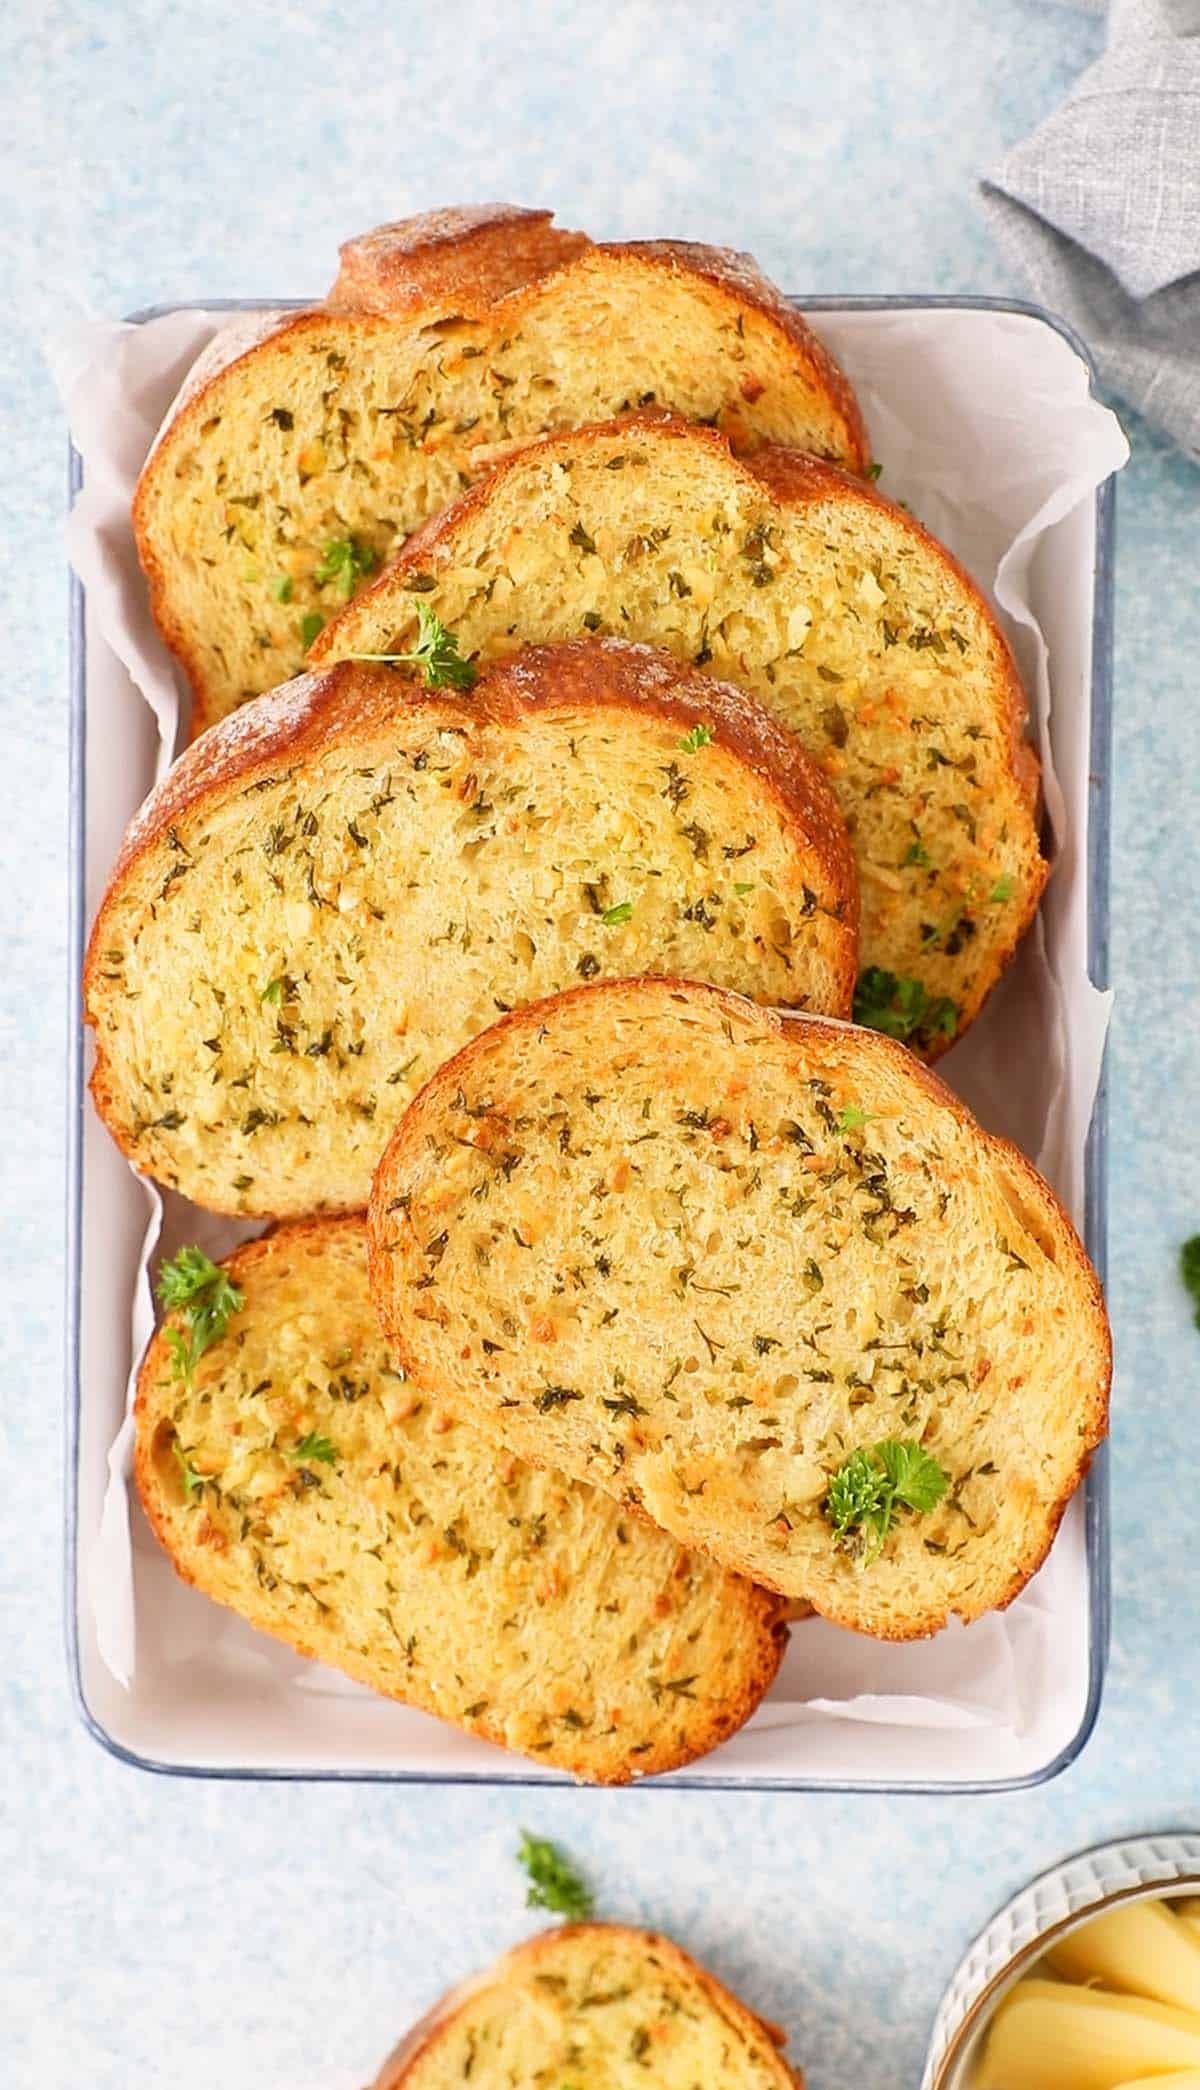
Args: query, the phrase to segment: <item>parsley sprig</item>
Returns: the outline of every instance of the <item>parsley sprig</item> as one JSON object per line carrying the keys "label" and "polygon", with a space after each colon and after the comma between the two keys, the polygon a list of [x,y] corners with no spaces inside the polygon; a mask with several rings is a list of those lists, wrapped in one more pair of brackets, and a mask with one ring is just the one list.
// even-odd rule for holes
{"label": "parsley sprig", "polygon": [[298,1462],[310,1460],[328,1464],[335,1464],[337,1456],[336,1448],[330,1439],[314,1432],[310,1432],[297,1443],[291,1455]]}
{"label": "parsley sprig", "polygon": [[526,1906],[544,1908],[573,1921],[584,1920],[592,1914],[594,1903],[592,1894],[579,1872],[561,1848],[550,1840],[532,1837],[527,1831],[522,1831],[518,1854],[519,1861],[529,1875],[530,1883],[526,1898]]}
{"label": "parsley sprig", "polygon": [[839,1547],[855,1556],[865,1568],[877,1559],[902,1507],[920,1515],[930,1512],[943,1499],[949,1484],[948,1476],[935,1459],[913,1440],[886,1439],[852,1452],[832,1478],[822,1508],[833,1528]]}
{"label": "parsley sprig", "polygon": [[706,723],[700,722],[695,725],[684,735],[680,738],[678,745],[682,751],[688,753],[695,752],[712,742],[714,737],[712,727]]}
{"label": "parsley sprig", "polygon": [[931,996],[921,981],[897,975],[873,965],[861,972],[855,989],[853,1013],[855,1022],[902,1041],[914,1040],[928,1042],[939,1035],[954,1037],[957,1028],[958,1012],[955,1003],[946,996]]}
{"label": "parsley sprig", "polygon": [[840,1112],[838,1118],[838,1129],[844,1133],[863,1129],[875,1114],[858,1105],[849,1105]]}
{"label": "parsley sprig", "polygon": [[461,657],[457,634],[449,630],[424,602],[417,600],[418,634],[416,644],[410,651],[384,654],[356,654],[348,657],[359,660],[417,666],[427,686],[436,689],[446,687],[468,692],[477,680],[478,670],[475,661]]}
{"label": "parsley sprig", "polygon": [[352,537],[330,539],[325,545],[322,558],[313,575],[314,581],[319,587],[334,583],[347,601],[352,596],[359,580],[370,574],[377,564],[377,555],[373,547]]}
{"label": "parsley sprig", "polygon": [[1200,1328],[1200,1233],[1186,1240],[1180,1251],[1180,1274],[1183,1283],[1190,1295],[1195,1309],[1195,1323]]}
{"label": "parsley sprig", "polygon": [[224,1334],[231,1316],[243,1307],[243,1295],[229,1279],[225,1271],[195,1245],[182,1247],[174,1258],[160,1268],[156,1288],[159,1301],[167,1312],[178,1315],[182,1325],[166,1329],[165,1339],[173,1360],[173,1377],[189,1385],[200,1357]]}

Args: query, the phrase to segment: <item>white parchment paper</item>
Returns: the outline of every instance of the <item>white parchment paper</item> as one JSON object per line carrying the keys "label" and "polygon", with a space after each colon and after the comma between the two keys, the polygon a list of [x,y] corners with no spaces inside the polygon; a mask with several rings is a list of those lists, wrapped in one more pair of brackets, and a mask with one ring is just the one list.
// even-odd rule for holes
{"label": "white parchment paper", "polygon": [[[1086,367],[1053,327],[1022,313],[914,309],[822,313],[816,325],[857,385],[887,491],[908,504],[993,595],[1019,656],[1045,779],[1047,839],[1056,863],[1038,923],[981,1020],[940,1069],[983,1119],[1034,1157],[1081,1222],[1084,1144],[1101,1063],[1109,1002],[1087,980],[1086,839],[1094,544],[1092,494],[1129,454],[1116,419],[1089,395]],[[113,1157],[95,1124],[85,1139],[84,1278],[122,1286],[125,1309],[92,1339],[84,1316],[79,1554],[84,1672],[124,1745],[176,1761],[257,1768],[441,1770],[450,1775],[494,1775],[499,1754],[296,1656],[177,1583],[130,1498],[131,1380],[154,1321],[148,1267],[155,1250],[195,1238],[217,1254],[248,1232],[153,1191]],[[711,1760],[714,1771],[758,1777],[984,1778],[1038,1768],[1072,1739],[1086,1694],[1088,1605],[1081,1502],[1075,1502],[1045,1568],[1009,1611],[911,1646],[878,1644],[813,1620],[797,1626],[778,1684],[753,1721]],[[68,526],[69,556],[87,591],[88,901],[95,906],[122,826],[175,753],[187,697],[151,622],[128,516],[136,476],[182,379],[226,319],[194,309],[133,326],[80,322],[50,350],[86,479]]]}

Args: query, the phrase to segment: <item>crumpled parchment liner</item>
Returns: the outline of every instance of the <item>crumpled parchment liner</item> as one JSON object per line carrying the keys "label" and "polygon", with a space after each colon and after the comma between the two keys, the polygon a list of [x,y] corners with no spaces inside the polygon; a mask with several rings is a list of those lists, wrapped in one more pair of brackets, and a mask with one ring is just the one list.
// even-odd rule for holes
{"label": "crumpled parchment liner", "polygon": [[[1030,693],[1031,733],[1042,755],[1047,829],[1056,864],[1039,921],[978,1025],[939,1069],[988,1126],[1016,1140],[1039,1164],[1080,1220],[1084,1142],[1100,1070],[1109,1002],[1086,978],[1086,846],[1091,572],[1061,540],[1063,520],[1085,518],[1095,489],[1129,454],[1116,418],[1089,395],[1085,367],[1051,329],[1023,315],[912,309],[821,313],[815,323],[854,379],[883,470],[882,486],[946,541],[1000,607]],[[713,1767],[771,1778],[833,1769],[846,1722],[911,1731],[1055,1732],[1056,1694],[1076,1686],[1087,1603],[1081,1502],[1074,1503],[1046,1566],[1011,1610],[912,1645],[879,1644],[812,1620],[794,1627],[791,1648],[771,1697]],[[67,529],[69,556],[87,591],[89,724],[115,737],[111,784],[129,815],[154,777],[131,778],[119,750],[121,719],[144,699],[158,724],[157,776],[174,756],[187,697],[152,624],[129,525],[129,503],[140,466],[180,382],[222,317],[191,309],[137,325],[78,322],[49,349],[86,477]],[[173,1194],[160,1195],[130,1175],[119,1223],[145,1231],[139,1281],[130,1303],[125,1420],[113,1438],[101,1525],[79,1535],[99,1652],[112,1674],[133,1692],[147,1669],[159,1688],[185,1674],[193,1691],[293,1693],[296,1721],[316,1698],[369,1696],[335,1672],[304,1661],[177,1582],[131,1502],[129,1388],[154,1319],[147,1269],[154,1250],[194,1238],[217,1254],[252,1230],[198,1213]],[[379,1712],[396,1723],[395,1768],[406,1766],[405,1737],[425,1716],[382,1703]],[[455,1767],[487,1771],[496,1752],[459,1743]],[[1056,620],[1071,639],[1051,660],[1043,626]],[[114,1385],[84,1382],[83,1402],[114,1403]],[[1074,1680],[1063,1683],[1065,1647],[1074,1648]],[[90,866],[89,890],[100,890],[106,865]]]}

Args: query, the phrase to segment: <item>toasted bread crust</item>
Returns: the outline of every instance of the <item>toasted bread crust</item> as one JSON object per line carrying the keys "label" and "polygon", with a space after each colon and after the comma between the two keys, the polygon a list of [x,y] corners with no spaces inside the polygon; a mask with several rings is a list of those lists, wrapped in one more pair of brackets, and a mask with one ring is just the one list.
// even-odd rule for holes
{"label": "toasted bread crust", "polygon": [[[265,353],[285,364],[304,349],[306,337],[336,321],[364,354],[395,333],[462,317],[487,324],[497,342],[519,330],[525,318],[587,275],[628,277],[630,270],[645,275],[647,292],[663,273],[701,285],[724,321],[752,320],[803,394],[822,401],[838,452],[852,470],[866,471],[870,453],[859,407],[847,379],[793,306],[762,276],[751,257],[698,244],[666,241],[596,244],[584,234],[556,229],[549,212],[488,205],[434,212],[379,228],[343,245],[341,273],[323,304],[300,312],[270,315],[260,323],[238,321],[203,354],[161,427],[139,481],[133,506],[134,534],[159,632],[186,672],[193,691],[192,737],[228,709],[208,686],[200,635],[192,629],[154,518],[182,447],[248,383],[257,359]],[[730,399],[728,427],[739,448],[752,447],[767,435],[755,407],[761,383],[748,365],[739,395]]]}
{"label": "toasted bread crust", "polygon": [[[698,275],[726,298],[731,308],[748,305],[790,341],[823,390],[835,401],[845,437],[844,467],[854,474],[866,474],[871,464],[871,450],[863,416],[850,382],[804,319],[800,309],[766,277],[751,254],[696,242],[660,240],[602,246],[598,252],[619,257],[636,257],[651,265]],[[734,430],[727,431],[736,446],[753,454],[757,446],[749,439],[739,444]]]}
{"label": "toasted bread crust", "polygon": [[789,299],[764,275],[751,254],[698,242],[665,239],[624,242],[592,242],[587,235],[554,228],[551,212],[498,204],[437,211],[382,227],[348,241],[341,248],[341,270],[325,301],[326,310],[399,316],[454,304],[455,310],[476,315],[587,254],[602,268],[605,260],[619,264],[634,261],[672,273],[699,277],[720,293],[732,311],[748,306],[781,332],[833,400],[844,425],[847,466],[864,473],[870,462],[870,449],[860,409],[847,379]]}
{"label": "toasted bread crust", "polygon": [[[1031,820],[1036,821],[1041,791],[1041,766],[1037,753],[1025,736],[1029,713],[1028,702],[1012,650],[983,592],[962,563],[914,517],[908,518],[914,535],[957,581],[992,624],[995,633],[997,670],[1002,687],[1011,772]],[[824,498],[862,497],[889,513],[894,505],[869,481],[852,480],[834,464],[768,444],[746,462],[753,475],[789,507]],[[1006,944],[998,952],[992,980],[966,1019],[974,1022],[1011,963],[1038,910],[1052,866],[1042,858],[1039,877],[1028,884],[1020,911],[1013,915]],[[937,1041],[922,1057],[935,1062],[962,1033],[963,1025],[953,1040]]]}
{"label": "toasted bread crust", "polygon": [[[926,1600],[899,1618],[875,1603],[869,1576],[824,1587],[800,1578],[788,1560],[775,1571],[761,1547],[732,1524],[715,1535],[695,1520],[686,1504],[643,1495],[627,1444],[613,1468],[587,1454],[576,1468],[626,1501],[642,1502],[665,1528],[783,1596],[806,1603],[834,1624],[898,1642],[932,1635],[955,1616],[967,1621],[987,1610],[1007,1608],[1044,1561],[1072,1496],[1107,1432],[1112,1365],[1111,1335],[1101,1287],[1068,1215],[1048,1185],[1015,1146],[983,1130],[963,1103],[903,1046],[877,1033],[824,1019],[755,1008],[736,995],[700,983],[646,978],[584,985],[502,1019],[441,1068],[412,1102],[377,1170],[368,1217],[371,1290],[394,1350],[418,1384],[449,1390],[429,1343],[417,1337],[418,1321],[402,1277],[407,1234],[417,1227],[407,1203],[421,1166],[418,1157],[487,1063],[499,1095],[501,1055],[522,1066],[522,1041],[581,1019],[594,1042],[596,1085],[601,1086],[621,1004],[639,1015],[671,999],[724,1016],[766,1040],[820,1047],[834,1031],[866,1061],[951,1116],[1024,1206],[1032,1207],[1050,1259],[1074,1294],[1074,1318],[1085,1357],[1074,1393],[1070,1455],[1064,1450],[1064,1478],[1054,1498],[1025,1520],[1006,1580],[989,1588],[985,1601]],[[542,1438],[553,1440],[555,1463],[570,1465],[572,1454],[544,1415],[531,1430],[518,1402],[507,1401],[504,1429],[527,1457],[548,1456]],[[483,1427],[495,1427],[488,1394],[472,1386],[473,1365],[455,1376],[454,1391]],[[404,1236],[396,1234],[397,1199],[403,1204]],[[720,1095],[719,1077],[714,1070],[711,1093]],[[446,1200],[439,1223],[450,1224]]]}
{"label": "toasted bread crust", "polygon": [[324,302],[328,311],[371,313],[399,317],[453,308],[457,314],[481,314],[511,292],[529,285],[591,246],[588,236],[553,227],[551,211],[493,204],[437,210],[382,226],[346,241],[340,248],[340,271]]}
{"label": "toasted bread crust", "polygon": [[[490,1995],[550,1971],[578,1946],[620,1944],[640,1950],[697,1991],[699,1999],[754,2054],[764,2072],[764,2080],[783,2090],[804,2090],[804,2075],[782,2053],[787,2040],[780,2028],[758,2016],[686,1952],[662,1934],[623,1925],[590,1922],[565,1925],[540,1933],[504,1954],[491,1968],[451,1989],[399,2043],[372,2084],[370,2090],[407,2090],[419,2064],[435,2061],[458,2023]],[[500,2090],[483,2079],[479,2090]]]}
{"label": "toasted bread crust", "polygon": [[[377,1655],[352,1644],[321,1612],[312,1623],[282,1616],[260,1593],[232,1590],[220,1569],[226,1548],[218,1533],[205,1539],[183,1531],[159,1470],[156,1441],[163,1422],[162,1386],[172,1378],[167,1321],[154,1335],[139,1370],[135,1406],[134,1478],[147,1521],[181,1579],[308,1659],[325,1661],[378,1693],[424,1710],[500,1747],[518,1747],[502,1723],[513,1704],[478,1710],[453,1709],[433,1680],[410,1666],[402,1689]],[[530,1744],[528,1754],[584,1782],[617,1785],[679,1768],[714,1749],[745,1723],[771,1687],[787,1644],[788,1629],[777,1597],[733,1576],[716,1578],[712,1597],[726,1617],[739,1619],[735,1675],[723,1696],[716,1691],[672,1736],[664,1727],[648,1745],[631,1754],[632,1731],[615,1728],[607,1739],[566,1724],[556,1727],[552,1743]],[[233,1344],[251,1316],[271,1317],[270,1285],[298,1259],[311,1261],[314,1310],[319,1314],[322,1300],[321,1273],[337,1264],[365,1270],[364,1223],[361,1216],[290,1223],[242,1245],[221,1262],[247,1302],[230,1327]],[[473,1497],[481,1503],[492,1489],[499,1498],[494,1447],[480,1439]],[[661,1558],[655,1552],[654,1571],[667,1586],[687,1556],[661,1535]],[[223,1345],[216,1346],[204,1366],[209,1385],[222,1369]],[[590,1674],[586,1648],[580,1647],[576,1683],[582,1691]],[[656,1592],[647,1584],[643,1632],[655,1615]],[[554,1546],[543,1543],[537,1556],[554,1579]],[[487,1604],[479,1606],[479,1631],[487,1631]],[[534,1605],[526,1629],[539,1629]],[[286,1353],[291,1371],[297,1370],[295,1351]],[[585,1490],[593,1505],[603,1499]]]}
{"label": "toasted bread crust", "polygon": [[[153,1173],[155,1156],[144,1146],[107,1042],[104,1015],[111,993],[106,961],[131,888],[165,847],[178,846],[177,830],[218,814],[234,797],[283,772],[301,771],[330,751],[378,748],[405,717],[424,716],[432,727],[479,747],[492,726],[519,746],[524,722],[569,722],[591,711],[628,720],[634,734],[651,718],[663,724],[668,748],[698,726],[737,764],[732,784],[755,783],[775,807],[805,881],[820,896],[821,999],[814,1004],[845,1015],[851,1006],[857,962],[857,884],[852,852],[830,788],[792,736],[743,694],[646,647],[615,641],[577,641],[525,650],[485,670],[468,696],[428,689],[410,676],[377,664],[346,662],[307,676],[225,718],[188,749],[144,805],[127,832],[89,938],[82,979],[85,1016],[97,1035],[91,1090],[98,1111],[128,1159]],[[295,1206],[263,1212],[231,1193],[221,1209],[264,1216],[297,1216]],[[806,933],[797,911],[796,934]]]}
{"label": "toasted bread crust", "polygon": [[[1040,794],[1040,765],[1036,752],[1024,737],[1028,721],[1028,702],[1012,650],[981,588],[957,557],[913,516],[907,516],[912,535],[969,596],[994,629],[998,672],[1004,684],[1011,762],[1031,815],[1036,811]],[[764,445],[745,463],[750,472],[785,505],[797,507],[822,499],[858,499],[888,515],[895,514],[895,505],[873,482],[856,479],[830,462],[775,445]],[[1028,924],[1040,898],[1040,887],[1020,934]]]}

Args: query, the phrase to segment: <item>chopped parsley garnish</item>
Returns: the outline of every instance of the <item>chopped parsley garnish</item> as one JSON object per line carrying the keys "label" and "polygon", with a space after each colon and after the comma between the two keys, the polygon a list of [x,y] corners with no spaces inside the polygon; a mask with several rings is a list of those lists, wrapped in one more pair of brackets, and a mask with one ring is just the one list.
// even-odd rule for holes
{"label": "chopped parsley garnish", "polygon": [[179,1442],[176,1438],[171,1446],[179,1468],[184,1490],[185,1500],[190,1501],[193,1495],[204,1486],[204,1477],[193,1468]]}
{"label": "chopped parsley garnish", "polygon": [[331,1440],[316,1433],[309,1433],[298,1442],[291,1455],[296,1461],[313,1460],[323,1463],[331,1464],[335,1463],[337,1455],[336,1449]]}
{"label": "chopped parsley garnish", "polygon": [[947,996],[931,996],[919,980],[899,976],[875,965],[866,969],[859,975],[854,998],[854,1021],[901,1041],[916,1038],[927,1041],[939,1035],[954,1037],[957,1028],[958,1012],[955,1003]]}
{"label": "chopped parsley garnish", "polygon": [[316,611],[305,614],[301,624],[301,642],[305,652],[309,649],[321,631],[324,627],[324,618]]}
{"label": "chopped parsley garnish", "polygon": [[410,651],[386,654],[357,654],[349,657],[360,660],[417,666],[421,671],[426,685],[435,689],[446,687],[468,692],[477,680],[478,668],[474,661],[461,657],[458,636],[448,629],[423,601],[418,600],[416,606],[418,621],[417,643]]}
{"label": "chopped parsley garnish", "polygon": [[695,752],[712,742],[714,737],[711,726],[701,722],[692,727],[689,732],[681,737],[678,744],[681,750],[686,753]]}
{"label": "chopped parsley garnish", "polygon": [[529,1875],[530,1883],[526,1898],[526,1906],[544,1908],[573,1921],[585,1920],[592,1914],[594,1903],[592,1894],[579,1872],[559,1846],[549,1840],[532,1837],[527,1831],[522,1831],[518,1854],[519,1861]]}
{"label": "chopped parsley garnish", "polygon": [[282,575],[275,580],[272,586],[272,592],[276,600],[286,604],[292,599],[293,591],[293,578],[289,575]]}
{"label": "chopped parsley garnish", "polygon": [[206,1350],[224,1335],[231,1316],[243,1307],[243,1296],[230,1281],[226,1273],[197,1246],[187,1246],[160,1269],[156,1288],[158,1299],[167,1312],[180,1314],[184,1328],[167,1328],[164,1337],[173,1359],[173,1377],[189,1384],[197,1363]]}
{"label": "chopped parsley garnish", "polygon": [[995,883],[989,895],[989,900],[995,904],[1009,900],[1015,891],[1015,882],[1012,876],[1004,873]]}
{"label": "chopped parsley garnish", "polygon": [[1180,1273],[1182,1281],[1194,1304],[1196,1325],[1200,1328],[1200,1233],[1189,1238],[1180,1249]]}
{"label": "chopped parsley garnish", "polygon": [[626,922],[633,916],[633,902],[628,900],[613,905],[603,912],[601,919],[604,926],[616,926]]}
{"label": "chopped parsley garnish", "polygon": [[852,1452],[833,1476],[821,1509],[833,1527],[839,1548],[853,1554],[865,1568],[878,1557],[901,1508],[923,1515],[936,1507],[947,1491],[949,1478],[940,1465],[913,1440],[886,1439]]}
{"label": "chopped parsley garnish", "polygon": [[268,982],[262,989],[259,1000],[277,1004],[282,1000],[284,983],[282,977],[276,977]]}
{"label": "chopped parsley garnish", "polygon": [[224,1274],[198,1246],[187,1246],[180,1249],[175,1257],[161,1267],[156,1285],[160,1302],[169,1311],[190,1303]]}
{"label": "chopped parsley garnish", "polygon": [[546,1385],[536,1397],[535,1405],[539,1413],[546,1414],[557,1408],[563,1408],[572,1403],[582,1400],[583,1396],[577,1389],[561,1385]]}
{"label": "chopped parsley garnish", "polygon": [[881,475],[883,467],[879,461],[875,461],[868,467],[867,476],[871,481],[877,481]]}
{"label": "chopped parsley garnish", "polygon": [[858,1106],[851,1105],[841,1110],[838,1120],[838,1129],[844,1133],[863,1128],[874,1114]]}
{"label": "chopped parsley garnish", "polygon": [[334,583],[347,600],[351,597],[359,581],[372,572],[378,562],[374,548],[351,537],[328,540],[325,546],[322,559],[312,576],[318,587]]}

